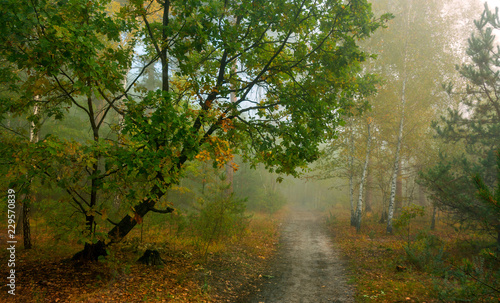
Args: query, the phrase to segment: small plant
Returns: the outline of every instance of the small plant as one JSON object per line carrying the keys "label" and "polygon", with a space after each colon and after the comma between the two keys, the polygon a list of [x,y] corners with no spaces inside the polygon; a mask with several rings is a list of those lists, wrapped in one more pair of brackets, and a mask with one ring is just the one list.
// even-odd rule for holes
{"label": "small plant", "polygon": [[326,223],[329,225],[333,224],[337,222],[337,216],[331,213],[333,212],[329,211],[329,214],[326,219]]}
{"label": "small plant", "polygon": [[197,238],[197,245],[200,250],[203,250],[204,256],[206,256],[211,245],[220,243],[224,239],[230,239],[239,235],[241,236],[248,225],[248,216],[244,215],[245,209],[245,200],[235,198],[234,195],[226,193],[228,186],[222,177],[221,181],[208,188],[206,194],[198,199],[197,212],[192,214],[189,218],[194,234]]}
{"label": "small plant", "polygon": [[209,271],[204,274],[204,282],[201,288],[201,292],[205,294],[210,292],[211,287],[210,286],[208,283],[208,276],[210,275],[210,271]]}
{"label": "small plant", "polygon": [[371,295],[372,296],[367,295],[363,295],[363,297],[374,300],[375,299],[379,298],[380,296],[384,296],[385,294],[385,292],[384,291],[380,291],[380,293],[379,294]]}
{"label": "small plant", "polygon": [[404,207],[400,217],[396,221],[394,225],[396,229],[406,233],[406,238],[408,249],[411,245],[411,221],[418,216],[423,216],[425,213],[425,208],[422,206],[418,206],[414,204],[407,207]]}
{"label": "small plant", "polygon": [[429,234],[425,232],[420,232],[412,246],[406,246],[404,247],[406,254],[406,261],[415,267],[419,270],[424,271],[437,275],[441,275],[448,269],[444,262],[445,258],[444,246],[438,237]]}
{"label": "small plant", "polygon": [[375,230],[371,229],[368,234],[368,237],[372,240],[374,240],[376,234]]}

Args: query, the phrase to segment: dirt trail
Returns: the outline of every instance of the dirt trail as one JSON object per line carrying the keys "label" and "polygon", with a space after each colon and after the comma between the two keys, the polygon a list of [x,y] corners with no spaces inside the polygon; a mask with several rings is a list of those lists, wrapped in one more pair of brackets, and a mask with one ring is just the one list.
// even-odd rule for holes
{"label": "dirt trail", "polygon": [[324,224],[323,218],[319,214],[304,210],[293,210],[290,216],[284,224],[280,242],[281,246],[272,269],[268,276],[268,281],[261,287],[261,291],[246,302],[255,303],[263,302],[268,303],[281,302],[288,303],[299,302],[303,303],[310,302],[318,303],[323,302],[354,302],[352,287],[347,284],[346,265],[340,254],[339,248],[333,242]]}

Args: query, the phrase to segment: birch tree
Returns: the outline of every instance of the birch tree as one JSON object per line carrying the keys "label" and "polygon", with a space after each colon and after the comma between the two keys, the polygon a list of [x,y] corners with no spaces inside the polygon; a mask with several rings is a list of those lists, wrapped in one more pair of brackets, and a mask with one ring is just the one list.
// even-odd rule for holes
{"label": "birch tree", "polygon": [[349,196],[350,204],[351,222],[351,226],[355,226],[356,222],[354,202],[354,173],[355,169],[354,164],[354,155],[355,149],[354,134],[353,127],[352,123],[353,123],[352,118],[348,120],[350,125],[348,128],[349,135],[348,138],[348,143],[349,149],[348,158],[349,168],[348,166],[349,182]]}
{"label": "birch tree", "polygon": [[[452,5],[452,1],[441,1],[428,0],[419,2],[411,1],[378,1],[373,5],[379,10],[391,10],[396,16],[386,30],[377,32],[368,42],[366,48],[379,53],[378,60],[371,66],[372,70],[380,73],[385,79],[376,96],[371,98],[372,112],[377,131],[374,150],[373,171],[377,177],[375,181],[379,186],[381,192],[380,196],[386,199],[379,204],[385,205],[382,215],[388,211],[387,232],[391,231],[392,220],[397,213],[396,202],[398,192],[402,189],[403,199],[407,199],[408,188],[413,188],[413,184],[407,184],[398,190],[398,177],[402,172],[401,164],[405,168],[403,177],[415,174],[417,170],[429,161],[431,142],[429,119],[439,114],[442,91],[440,87],[443,78],[452,75],[456,57],[448,35],[456,33],[454,16],[442,13],[448,5]],[[413,182],[412,178],[407,181]]]}
{"label": "birch tree", "polygon": [[360,230],[362,217],[363,201],[363,191],[366,179],[367,172],[369,163],[371,144],[372,139],[370,129],[371,122],[371,118],[367,118],[367,129],[366,150],[366,154],[362,174],[359,187],[359,193],[357,205],[356,216],[356,229],[358,233]]}
{"label": "birch tree", "polygon": [[396,146],[395,156],[390,189],[391,187],[390,198],[388,208],[387,226],[386,233],[392,233],[393,225],[392,227],[392,222],[394,214],[395,199],[396,193],[396,186],[400,163],[400,156],[403,137],[404,125],[405,108],[406,102],[405,96],[406,90],[406,75],[404,75],[405,79],[403,80],[403,84],[401,96],[401,115],[398,134]]}

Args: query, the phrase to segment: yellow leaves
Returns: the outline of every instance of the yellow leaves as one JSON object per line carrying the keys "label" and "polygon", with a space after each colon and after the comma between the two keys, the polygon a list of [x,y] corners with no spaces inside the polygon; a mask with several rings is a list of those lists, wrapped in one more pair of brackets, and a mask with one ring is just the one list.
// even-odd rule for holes
{"label": "yellow leaves", "polygon": [[224,132],[228,132],[227,131],[234,128],[234,126],[232,120],[228,119],[222,119],[220,125],[221,123],[221,128]]}
{"label": "yellow leaves", "polygon": [[210,153],[208,151],[204,150],[202,150],[199,154],[195,156],[196,159],[202,161],[208,161],[210,158]]}
{"label": "yellow leaves", "polygon": [[117,1],[112,1],[112,2],[108,4],[107,11],[113,14],[118,13],[120,11],[121,7],[120,3]]}
{"label": "yellow leaves", "polygon": [[[209,136],[208,139],[211,149],[211,153],[207,150],[203,150],[195,156],[196,159],[202,161],[207,161],[211,159],[215,160],[217,162],[217,166],[220,168],[228,162],[230,162],[234,157],[232,150],[228,141],[222,139],[217,137]],[[239,167],[235,163],[231,163],[232,168],[236,171]]]}
{"label": "yellow leaves", "polygon": [[239,168],[239,164],[238,166],[235,162],[231,161],[230,164],[230,165],[233,170],[233,171],[237,171]]}

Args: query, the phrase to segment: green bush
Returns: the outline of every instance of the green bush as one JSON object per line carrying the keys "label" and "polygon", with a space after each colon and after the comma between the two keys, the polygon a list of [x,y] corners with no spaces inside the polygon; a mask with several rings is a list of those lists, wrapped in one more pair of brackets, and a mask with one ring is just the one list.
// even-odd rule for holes
{"label": "green bush", "polygon": [[443,273],[447,268],[444,261],[445,257],[444,247],[442,241],[437,237],[424,232],[420,232],[417,236],[415,241],[410,245],[404,247],[406,254],[406,261],[419,270],[437,274]]}
{"label": "green bush", "polygon": [[199,248],[204,247],[206,252],[209,246],[213,243],[217,243],[224,239],[230,239],[235,236],[242,235],[248,224],[248,217],[245,213],[245,200],[236,198],[233,194],[229,194],[227,190],[228,186],[223,177],[220,181],[207,188],[206,194],[199,198],[196,205],[195,210],[191,212],[188,218],[193,233],[199,240],[197,244]]}
{"label": "green bush", "polygon": [[202,207],[198,214],[190,216],[191,223],[195,231],[205,243],[217,242],[224,238],[228,238],[241,233],[246,228],[247,224],[246,216],[244,215],[245,207],[244,201],[235,199],[232,197],[222,197],[204,200],[200,203]]}
{"label": "green bush", "polygon": [[[484,257],[476,257],[471,260],[463,259],[460,265],[455,266],[445,272],[444,280],[440,279],[435,281],[435,288],[439,299],[448,302],[497,302],[500,295],[500,272],[496,264],[497,269],[493,270]],[[494,262],[498,263],[498,259]]]}
{"label": "green bush", "polygon": [[274,213],[280,209],[286,204],[286,200],[284,196],[279,192],[273,191],[266,191],[260,198],[257,202],[257,209],[271,214]]}

